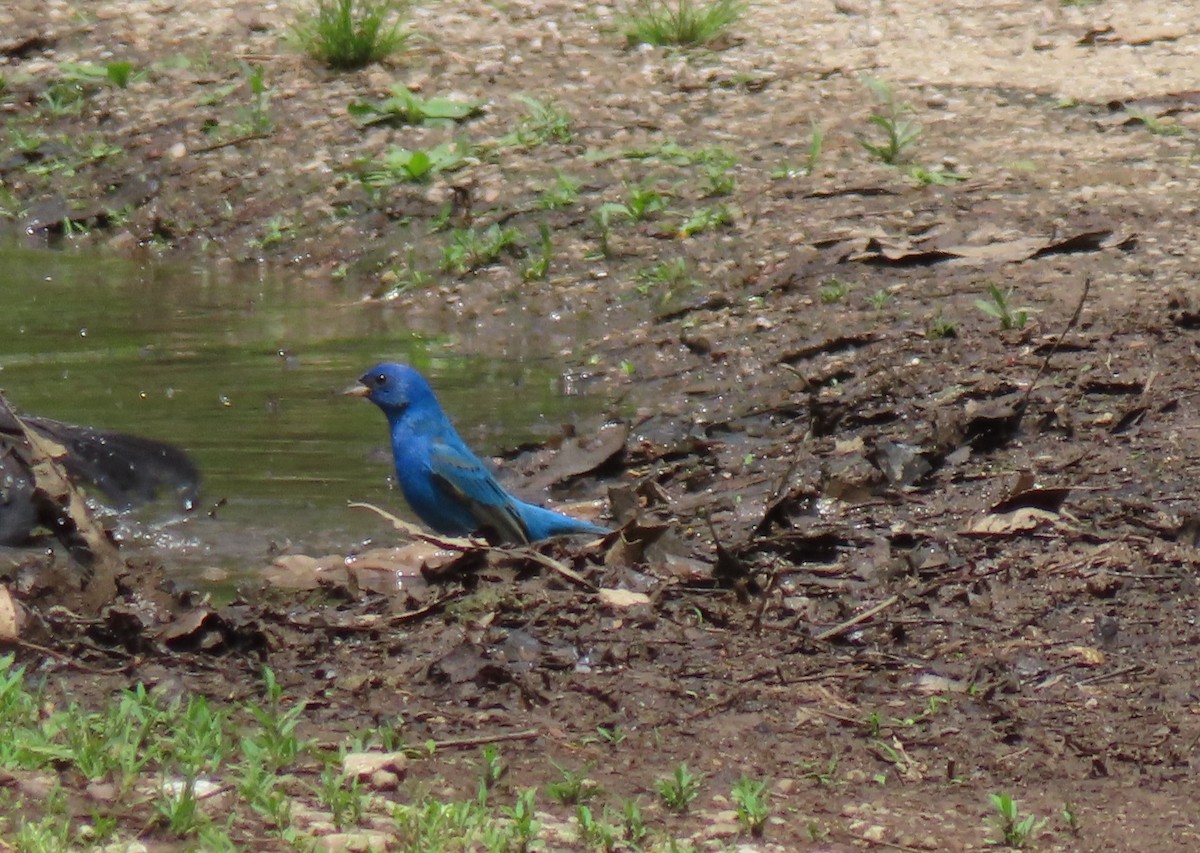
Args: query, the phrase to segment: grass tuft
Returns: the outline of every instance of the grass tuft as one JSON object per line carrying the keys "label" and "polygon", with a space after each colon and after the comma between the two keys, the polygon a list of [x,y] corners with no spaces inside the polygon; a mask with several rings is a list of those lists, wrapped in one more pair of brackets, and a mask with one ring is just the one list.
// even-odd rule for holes
{"label": "grass tuft", "polygon": [[412,34],[404,27],[407,4],[399,0],[316,0],[316,6],[293,26],[294,36],[306,53],[330,67],[339,70],[353,70],[381,60],[402,49]]}
{"label": "grass tuft", "polygon": [[626,38],[629,45],[646,44],[657,46],[701,46],[709,44],[724,34],[745,12],[747,4],[738,0],[713,0],[709,2],[695,2],[691,0],[638,0],[622,22]]}

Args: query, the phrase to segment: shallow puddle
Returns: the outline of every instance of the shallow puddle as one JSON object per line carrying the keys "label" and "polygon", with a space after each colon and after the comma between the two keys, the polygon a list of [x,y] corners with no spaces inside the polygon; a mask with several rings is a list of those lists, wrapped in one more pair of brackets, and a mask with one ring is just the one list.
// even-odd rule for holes
{"label": "shallow puddle", "polygon": [[466,440],[483,453],[550,436],[566,421],[601,410],[604,401],[566,395],[556,361],[526,357],[538,334],[519,335],[520,359],[464,357],[454,351],[451,328],[444,337],[420,337],[407,329],[401,317],[342,292],[338,285],[271,276],[252,279],[208,268],[139,264],[89,255],[1,247],[0,386],[17,410],[171,441],[190,451],[205,476],[200,505],[188,516],[166,506],[139,511],[122,530],[133,545],[170,548],[166,562],[191,572],[209,566],[237,569],[262,565],[273,547],[312,552],[347,548],[371,535],[387,541],[389,534],[372,515],[346,508],[349,501],[371,501],[403,514],[403,501],[392,489],[384,418],[372,405],[339,394],[379,359],[409,361],[428,375]]}

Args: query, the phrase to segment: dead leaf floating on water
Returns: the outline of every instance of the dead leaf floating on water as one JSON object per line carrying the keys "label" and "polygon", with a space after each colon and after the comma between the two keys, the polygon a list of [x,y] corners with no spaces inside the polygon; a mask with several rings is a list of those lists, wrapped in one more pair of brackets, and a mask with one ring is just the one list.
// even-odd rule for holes
{"label": "dead leaf floating on water", "polygon": [[629,434],[629,425],[622,423],[612,423],[603,427],[593,436],[571,438],[564,441],[548,467],[533,479],[528,488],[535,492],[555,484],[589,473],[599,468],[624,451]]}

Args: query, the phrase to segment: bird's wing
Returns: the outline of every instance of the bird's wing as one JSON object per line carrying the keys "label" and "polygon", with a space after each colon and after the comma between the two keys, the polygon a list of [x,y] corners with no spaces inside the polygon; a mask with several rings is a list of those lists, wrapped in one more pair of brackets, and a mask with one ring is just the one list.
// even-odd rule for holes
{"label": "bird's wing", "polygon": [[472,454],[466,453],[444,442],[435,442],[430,449],[430,470],[436,484],[447,493],[448,499],[455,500],[466,506],[481,528],[489,528],[507,542],[528,543],[531,537],[522,522],[512,499],[497,482],[485,465]]}

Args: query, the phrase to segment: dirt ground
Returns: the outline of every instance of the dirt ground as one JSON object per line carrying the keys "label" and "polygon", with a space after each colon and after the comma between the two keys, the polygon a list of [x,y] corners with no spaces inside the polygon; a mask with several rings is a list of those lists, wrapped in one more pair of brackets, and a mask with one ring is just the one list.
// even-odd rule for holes
{"label": "dirt ground", "polygon": [[[276,265],[284,275],[346,277],[401,322],[460,327],[464,346],[510,352],[505,332],[533,317],[591,316],[593,340],[549,335],[572,381],[622,400],[634,414],[592,436],[514,457],[514,466],[570,497],[602,497],[623,534],[603,543],[545,546],[578,580],[524,558],[475,556],[391,596],[330,576],[319,590],[253,592],[226,609],[159,592],[153,616],[127,616],[150,593],[134,591],[93,620],[64,619],[52,584],[22,587],[23,601],[52,626],[19,656],[69,696],[104,695],[140,681],[235,702],[256,693],[262,661],[273,667],[311,736],[332,742],[361,726],[400,717],[412,742],[520,734],[502,745],[514,790],[558,777],[554,764],[583,767],[612,798],[653,797],[655,781],[683,760],[705,777],[692,817],[655,816],[707,850],[962,850],[988,846],[992,793],[1011,792],[1024,812],[1048,818],[1029,843],[1045,850],[1180,850],[1200,846],[1194,784],[1199,738],[1196,604],[1200,509],[1193,486],[1200,428],[1195,392],[1200,169],[1195,83],[1200,30],[1190,3],[757,1],[717,51],[626,49],[609,5],[538,0],[492,4],[458,0],[413,9],[414,49],[386,65],[335,75],[285,45],[292,5],[144,0],[107,4],[59,1],[0,9],[2,195],[9,230],[118,251]],[[349,101],[382,99],[397,81],[422,94],[486,99],[485,113],[459,129],[359,126],[345,112]],[[448,176],[369,193],[358,174],[391,145],[428,146],[464,133],[487,151]],[[437,270],[444,213],[459,227],[516,226],[526,245],[464,274]],[[898,167],[874,161],[859,143],[880,107],[862,77],[886,81],[922,132]],[[127,89],[96,86],[77,113],[47,110],[45,96],[66,63],[116,60],[150,70]],[[729,786],[743,773],[771,780],[773,819],[761,840],[740,836],[730,820]],[[527,114],[518,92],[558,105],[573,119],[573,139],[491,147]],[[655,186],[671,209],[603,231],[596,210],[628,199],[630,186]],[[247,74],[241,62],[265,68],[270,126],[246,132]],[[580,181],[579,198],[556,210],[538,203],[559,170]],[[549,275],[522,279],[544,223],[556,245]],[[731,221],[685,238],[681,221],[720,204]],[[1010,326],[979,307],[991,284],[1009,296]],[[415,762],[412,778],[453,779],[453,766]],[[709,173],[702,149],[730,151],[736,163]],[[685,276],[655,276],[654,267],[681,258]],[[597,727],[626,733],[618,744],[595,738]],[[86,157],[80,141],[120,150]],[[814,125],[824,142],[809,170]]]}

